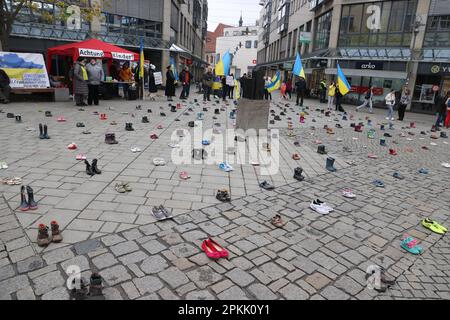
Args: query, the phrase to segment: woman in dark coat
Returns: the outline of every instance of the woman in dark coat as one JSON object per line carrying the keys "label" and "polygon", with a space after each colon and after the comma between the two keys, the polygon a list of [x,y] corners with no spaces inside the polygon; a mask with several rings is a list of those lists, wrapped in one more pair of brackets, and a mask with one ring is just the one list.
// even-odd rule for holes
{"label": "woman in dark coat", "polygon": [[168,101],[173,101],[172,97],[175,96],[175,78],[170,66],[167,67],[166,78],[166,83],[165,94],[167,97]]}
{"label": "woman in dark coat", "polygon": [[150,69],[148,75],[148,83],[149,87],[150,97],[151,100],[155,100],[155,94],[157,91],[157,87],[155,83],[154,73],[156,68],[152,63],[150,66]]}
{"label": "woman in dark coat", "polygon": [[75,101],[77,106],[88,106],[85,102],[87,98],[88,94],[88,77],[87,72],[85,68],[86,58],[79,57],[74,67],[74,87]]}

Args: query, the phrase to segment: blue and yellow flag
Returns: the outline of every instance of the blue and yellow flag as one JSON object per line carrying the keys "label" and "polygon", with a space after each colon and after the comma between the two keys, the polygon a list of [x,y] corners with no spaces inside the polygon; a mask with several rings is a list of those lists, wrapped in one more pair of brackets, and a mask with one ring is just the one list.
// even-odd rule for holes
{"label": "blue and yellow flag", "polygon": [[141,38],[140,43],[140,53],[139,70],[139,75],[140,79],[143,79],[144,77],[144,59],[145,61],[144,54],[144,45],[143,38]]}
{"label": "blue and yellow flag", "polygon": [[301,54],[297,53],[296,58],[295,65],[294,63],[293,69],[292,71],[294,75],[305,78],[305,75],[301,60],[300,55]]}
{"label": "blue and yellow flag", "polygon": [[272,92],[280,88],[281,84],[281,75],[280,71],[277,71],[276,75],[272,78],[270,84],[269,84],[266,86],[265,86],[268,92]]}
{"label": "blue and yellow flag", "polygon": [[179,80],[178,75],[177,69],[176,67],[175,60],[172,56],[170,59],[170,66],[174,76],[175,80],[177,81]]}
{"label": "blue and yellow flag", "polygon": [[339,90],[342,95],[344,95],[351,91],[351,87],[346,78],[342,70],[339,65],[338,63],[337,65],[337,76],[338,80],[337,82],[339,86]]}
{"label": "blue and yellow flag", "polygon": [[227,51],[215,66],[215,75],[220,76],[225,76],[229,74],[230,67],[231,61],[231,56],[228,49]]}

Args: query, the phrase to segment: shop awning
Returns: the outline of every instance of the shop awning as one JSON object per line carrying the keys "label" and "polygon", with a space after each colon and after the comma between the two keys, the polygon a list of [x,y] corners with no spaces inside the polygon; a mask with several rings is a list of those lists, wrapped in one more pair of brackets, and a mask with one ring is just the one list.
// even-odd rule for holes
{"label": "shop awning", "polygon": [[169,50],[173,52],[176,52],[187,53],[189,52],[185,50],[175,44],[172,44]]}

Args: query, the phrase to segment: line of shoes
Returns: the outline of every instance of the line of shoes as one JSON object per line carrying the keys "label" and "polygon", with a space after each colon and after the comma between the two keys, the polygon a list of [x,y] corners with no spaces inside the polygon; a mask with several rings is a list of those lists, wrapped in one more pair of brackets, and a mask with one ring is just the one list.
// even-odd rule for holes
{"label": "line of shoes", "polygon": [[49,227],[44,224],[39,224],[38,227],[37,244],[41,247],[46,247],[51,243],[60,243],[63,239],[58,223],[55,221],[51,221],[51,231],[52,233],[50,237],[49,231]]}
{"label": "line of shoes", "polygon": [[38,209],[38,204],[34,199],[34,190],[29,186],[21,186],[20,191],[21,196],[21,200],[19,208],[22,211],[34,210]]}
{"label": "line of shoes", "polygon": [[102,170],[98,169],[97,163],[98,165],[98,161],[97,159],[93,159],[91,165],[85,158],[84,162],[86,166],[86,173],[90,176],[92,176],[96,174],[101,174],[101,171]]}
{"label": "line of shoes", "polygon": [[70,294],[72,300],[105,300],[103,292],[103,279],[101,275],[97,272],[92,272],[90,277],[89,284],[87,282],[80,274],[79,277],[74,277],[71,286],[72,288]]}
{"label": "line of shoes", "polygon": [[132,190],[132,189],[128,182],[117,182],[115,186],[115,190],[119,193],[124,193],[131,192]]}

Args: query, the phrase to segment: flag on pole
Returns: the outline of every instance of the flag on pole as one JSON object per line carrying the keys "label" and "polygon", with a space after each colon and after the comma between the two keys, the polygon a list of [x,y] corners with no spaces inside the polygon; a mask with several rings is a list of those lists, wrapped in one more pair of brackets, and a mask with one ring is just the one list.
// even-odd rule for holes
{"label": "flag on pole", "polygon": [[281,84],[281,75],[280,71],[277,71],[276,75],[272,78],[270,83],[266,86],[265,86],[268,92],[272,92],[280,88]]}
{"label": "flag on pole", "polygon": [[231,61],[231,56],[229,52],[229,50],[227,50],[227,51],[215,66],[215,72],[216,76],[225,76],[229,74],[230,67]]}
{"label": "flag on pole", "polygon": [[301,60],[300,55],[301,54],[297,53],[296,58],[295,65],[294,63],[293,69],[292,71],[294,75],[305,78],[305,75]]}
{"label": "flag on pole", "polygon": [[139,75],[140,79],[143,79],[144,77],[144,59],[145,61],[144,54],[144,42],[142,37],[141,36],[140,43],[140,53],[139,70]]}
{"label": "flag on pole", "polygon": [[347,94],[351,89],[351,87],[346,78],[342,70],[339,65],[338,63],[337,65],[337,73],[339,89],[340,93],[343,95]]}
{"label": "flag on pole", "polygon": [[175,60],[172,56],[170,59],[170,66],[174,76],[175,80],[177,81],[179,80],[178,75],[177,69],[176,67]]}

